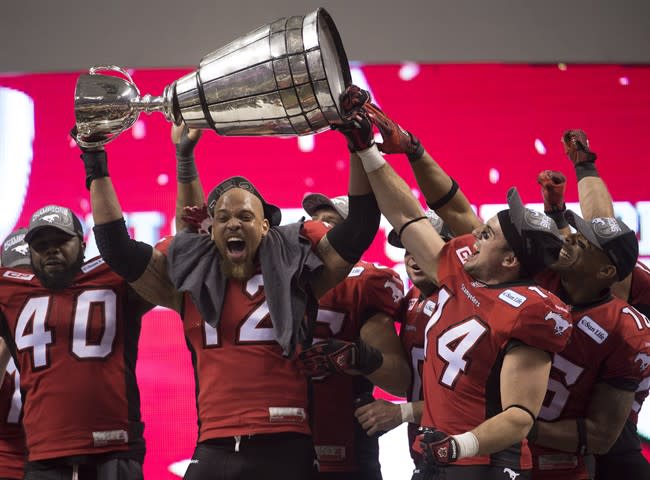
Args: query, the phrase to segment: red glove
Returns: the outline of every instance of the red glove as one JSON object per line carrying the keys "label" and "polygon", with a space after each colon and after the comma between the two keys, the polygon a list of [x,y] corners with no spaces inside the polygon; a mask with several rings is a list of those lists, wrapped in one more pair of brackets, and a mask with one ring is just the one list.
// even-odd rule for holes
{"label": "red glove", "polygon": [[330,338],[324,341],[318,342],[302,351],[299,355],[299,369],[307,376],[321,376],[331,373],[345,373],[350,370],[357,370],[367,375],[378,369],[383,362],[383,357],[380,351],[360,341],[356,343]]}
{"label": "red glove", "polygon": [[[414,161],[420,158],[424,151],[419,140],[412,134],[404,129],[398,124],[390,118],[377,106],[369,102],[364,107],[370,119],[379,130],[383,138],[384,142],[378,145],[379,150],[387,154],[400,153],[407,154],[410,161]],[[417,155],[417,158],[411,158]]]}
{"label": "red glove", "polygon": [[566,208],[564,197],[566,186],[566,178],[563,173],[558,171],[544,170],[538,174],[537,182],[541,185],[544,204],[544,210],[546,213],[560,211],[564,211]]}
{"label": "red glove", "polygon": [[339,100],[344,121],[342,124],[333,124],[332,128],[341,132],[346,137],[348,145],[348,149],[352,152],[365,150],[374,144],[374,137],[372,123],[363,107],[370,100],[370,96],[368,92],[352,84],[342,93]]}
{"label": "red glove", "polygon": [[431,429],[425,429],[423,432],[417,435],[413,445],[413,449],[422,455],[426,463],[430,465],[444,465],[455,462],[458,458],[459,452],[458,444],[454,438],[443,432]]}
{"label": "red glove", "polygon": [[574,165],[586,162],[593,162],[597,159],[597,155],[589,149],[589,142],[585,132],[579,129],[574,130],[568,130],[564,132],[562,139],[565,153]]}
{"label": "red glove", "polygon": [[211,225],[211,219],[209,218],[207,206],[207,204],[200,207],[196,206],[188,206],[184,207],[181,220],[188,225],[188,227],[195,230],[199,233],[203,233],[205,234],[209,233]]}

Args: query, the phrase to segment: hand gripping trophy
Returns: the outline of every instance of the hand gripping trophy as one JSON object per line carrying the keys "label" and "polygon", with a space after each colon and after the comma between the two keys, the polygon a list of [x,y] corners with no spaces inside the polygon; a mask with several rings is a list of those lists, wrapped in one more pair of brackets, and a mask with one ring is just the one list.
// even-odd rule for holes
{"label": "hand gripping trophy", "polygon": [[[212,129],[224,136],[284,136],[312,134],[328,129],[330,124],[341,121],[338,103],[339,96],[351,82],[348,61],[337,29],[329,14],[320,8],[306,15],[283,18],[263,26],[204,57],[197,70],[182,77],[166,87],[162,96],[141,95],[128,73],[117,66],[95,66],[77,80],[75,92],[76,140],[83,147],[94,147],[108,143],[134,124],[141,112],[161,111],[169,122],[184,123],[191,128]],[[114,70],[126,78],[99,73]]]}

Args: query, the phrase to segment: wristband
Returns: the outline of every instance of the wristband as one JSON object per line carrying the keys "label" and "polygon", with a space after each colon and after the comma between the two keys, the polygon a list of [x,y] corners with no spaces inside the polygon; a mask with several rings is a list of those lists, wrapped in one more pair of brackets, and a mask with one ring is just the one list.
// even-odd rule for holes
{"label": "wristband", "polygon": [[577,163],[575,166],[575,170],[578,182],[582,179],[588,177],[599,177],[599,174],[595,166],[595,163],[587,161],[588,162]]}
{"label": "wristband", "polygon": [[477,455],[479,451],[479,445],[477,437],[471,432],[467,432],[459,435],[452,435],[452,438],[457,442],[458,448],[458,454],[457,459],[460,459],[468,457],[473,457]]}
{"label": "wristband", "polygon": [[566,211],[566,205],[562,210],[545,211],[544,213],[554,221],[560,230],[568,227],[568,223],[564,215]]}
{"label": "wristband", "polygon": [[408,402],[400,404],[401,418],[402,422],[415,423],[413,408],[413,404],[411,402]]}
{"label": "wristband", "polygon": [[364,170],[368,173],[370,173],[382,167],[387,163],[379,151],[376,145],[372,145],[371,147],[361,151],[356,152],[361,159]]}
{"label": "wristband", "polygon": [[406,153],[409,163],[413,163],[420,159],[424,154],[424,148],[420,141],[410,133],[409,134],[411,138],[412,142],[416,147],[414,151]]}

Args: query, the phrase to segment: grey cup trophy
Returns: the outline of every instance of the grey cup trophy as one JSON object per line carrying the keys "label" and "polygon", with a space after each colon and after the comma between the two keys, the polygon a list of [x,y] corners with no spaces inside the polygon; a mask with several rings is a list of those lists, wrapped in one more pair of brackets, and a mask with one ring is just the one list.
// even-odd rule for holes
{"label": "grey cup trophy", "polygon": [[[338,103],[339,96],[351,82],[348,62],[339,34],[331,17],[322,7],[304,16],[287,17],[263,26],[204,57],[197,70],[182,77],[166,87],[162,96],[141,95],[128,73],[117,66],[95,66],[77,80],[75,92],[76,140],[82,147],[95,147],[109,142],[134,124],[141,112],[161,111],[170,122],[187,124],[190,128],[213,129],[220,135],[233,136],[307,135],[328,129],[330,124],[341,120]],[[125,78],[99,73],[108,70],[121,73]]]}

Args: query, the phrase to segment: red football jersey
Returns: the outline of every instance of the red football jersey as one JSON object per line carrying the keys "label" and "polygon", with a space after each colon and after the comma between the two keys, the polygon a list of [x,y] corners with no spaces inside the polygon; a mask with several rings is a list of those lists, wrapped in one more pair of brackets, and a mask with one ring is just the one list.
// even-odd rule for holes
{"label": "red football jersey", "polygon": [[[182,317],[187,344],[191,352],[195,371],[199,432],[199,442],[214,438],[286,432],[310,433],[307,411],[307,380],[298,370],[296,360],[283,357],[281,346],[277,343],[266,300],[262,274],[259,272],[246,282],[228,279],[221,317],[216,329],[203,320],[189,293],[185,293]],[[302,234],[315,246],[328,229],[320,222],[309,221],[304,224]],[[155,247],[165,254],[170,242],[166,239]]]}
{"label": "red football jersey", "polygon": [[[460,434],[472,429],[487,419],[501,412],[499,371],[509,343],[514,340],[550,352],[558,352],[564,349],[572,329],[568,316],[568,308],[554,295],[531,283],[522,282],[488,286],[472,278],[463,268],[463,261],[472,253],[475,239],[471,234],[452,239],[444,246],[439,256],[438,273],[440,287],[436,309],[425,328],[425,360],[423,374],[425,405],[422,424],[452,434]],[[460,459],[459,465],[489,465],[522,469],[530,468],[530,453],[524,441],[496,454]]]}
{"label": "red football jersey", "polygon": [[25,447],[25,437],[20,419],[22,408],[22,401],[20,391],[20,375],[15,366],[14,360],[10,358],[4,379],[0,387],[0,478],[23,479],[23,470],[26,452]]}
{"label": "red football jersey", "polygon": [[[330,375],[322,379],[314,379],[313,384],[314,419],[312,423],[314,442],[321,472],[359,471],[364,469],[365,459],[372,461],[374,447],[374,462],[378,462],[377,451],[377,439],[366,436],[354,416],[354,400],[364,392],[372,392],[373,386],[364,376]],[[320,300],[314,342],[332,337],[347,341],[357,341],[364,321],[375,313],[382,312],[394,318],[403,296],[403,285],[398,275],[391,269],[362,261],[356,264],[346,279],[324,295]]]}
{"label": "red football jersey", "polygon": [[135,375],[138,340],[144,303],[129,290],[126,282],[110,270],[101,258],[96,258],[83,265],[72,286],[60,291],[49,290],[42,286],[34,274],[10,269],[0,269],[0,308],[5,319],[2,326],[3,336],[12,352],[20,373],[20,387],[23,393],[23,422],[30,462],[68,456],[124,451],[121,455],[142,460],[144,455],[143,425],[140,418],[139,397]]}
{"label": "red football jersey", "polygon": [[[582,417],[586,415],[592,389],[595,383],[606,382],[617,388],[637,392],[630,418],[635,424],[640,405],[647,394],[650,372],[650,319],[624,301],[613,296],[604,300],[583,306],[572,306],[570,310],[573,327],[570,341],[564,351],[555,354],[545,401],[539,414],[540,419],[548,421]],[[535,478],[553,478],[590,479],[582,456],[543,447],[531,445],[533,455]],[[541,283],[555,290],[560,288],[559,275],[546,271],[540,278]]]}
{"label": "red football jersey", "polygon": [[[426,325],[436,309],[438,294],[437,289],[431,296],[424,298],[417,287],[412,287],[403,299],[399,320],[401,324],[400,337],[404,350],[408,357],[412,373],[410,387],[407,393],[407,401],[411,402],[424,400],[422,384],[422,375],[424,360],[424,339]],[[419,424],[408,423],[408,439],[411,456],[416,464],[420,461],[421,455],[412,448],[414,442],[418,432]]]}
{"label": "red football jersey", "polygon": [[[650,320],[621,299],[610,298],[606,301],[582,307],[574,306],[571,310],[573,329],[571,341],[563,352],[554,354],[553,366],[546,399],[539,416],[542,420],[553,421],[568,418],[584,417],[593,385],[599,382],[607,382],[618,388],[635,391],[650,372]],[[546,475],[551,478],[561,470],[574,472],[575,478],[589,478],[581,457],[533,445],[534,465],[540,476]]]}
{"label": "red football jersey", "polygon": [[[632,273],[632,279],[628,303],[640,312],[644,314],[646,318],[650,318],[650,268],[638,261]],[[650,372],[648,372],[644,379],[640,383],[636,393],[629,420],[636,424],[638,420],[638,414],[643,404],[649,393],[650,387]],[[637,324],[642,324],[646,321],[640,318]]]}

